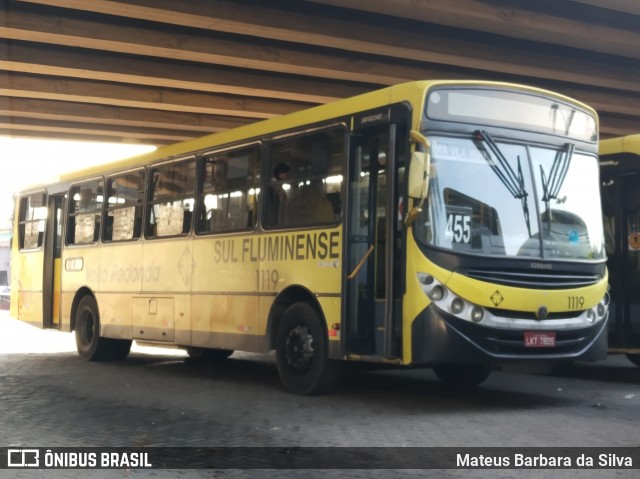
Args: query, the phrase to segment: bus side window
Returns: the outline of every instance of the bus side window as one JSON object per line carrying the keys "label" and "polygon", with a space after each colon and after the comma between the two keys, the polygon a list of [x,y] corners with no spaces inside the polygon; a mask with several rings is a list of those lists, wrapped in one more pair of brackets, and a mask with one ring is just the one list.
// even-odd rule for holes
{"label": "bus side window", "polygon": [[106,194],[107,200],[103,224],[103,241],[121,241],[139,239],[141,232],[145,185],[145,170],[139,170],[108,178],[107,183],[107,190]]}
{"label": "bus side window", "polygon": [[198,219],[195,231],[200,234],[252,229],[255,225],[255,200],[259,192],[260,171],[259,166],[259,147],[254,145],[236,150],[225,151],[207,156],[200,161],[200,182],[198,186]]}
{"label": "bus side window", "polygon": [[196,181],[196,159],[192,159],[159,166],[151,170],[152,185],[149,194],[149,201],[147,217],[147,237],[156,237],[186,235],[191,231],[191,218],[193,213]]}
{"label": "bus side window", "polygon": [[[267,188],[282,189],[283,195],[264,195],[264,204],[262,208],[262,223],[265,228],[330,224],[339,221],[342,215],[343,175],[345,152],[345,135],[342,128],[335,128],[330,130],[274,141],[270,148],[269,171],[275,171],[279,165],[288,165],[287,179],[271,178],[267,184]],[[280,218],[279,210],[281,202],[285,204],[284,215]]]}
{"label": "bus side window", "polygon": [[99,238],[104,194],[104,183],[102,179],[98,179],[85,182],[71,187],[69,195],[69,203],[67,223],[67,231],[66,238],[67,244],[89,244],[97,242]]}
{"label": "bus side window", "polygon": [[46,193],[37,193],[20,198],[19,219],[20,217],[19,238],[19,245],[20,249],[35,249],[42,246],[43,239],[47,214],[46,201]]}

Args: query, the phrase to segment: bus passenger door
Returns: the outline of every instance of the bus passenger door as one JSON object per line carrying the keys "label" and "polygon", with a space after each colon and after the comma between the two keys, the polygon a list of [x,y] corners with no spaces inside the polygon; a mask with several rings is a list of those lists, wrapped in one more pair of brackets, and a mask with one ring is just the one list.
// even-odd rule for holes
{"label": "bus passenger door", "polygon": [[61,272],[62,228],[62,220],[64,208],[64,194],[50,194],[48,202],[48,216],[44,242],[43,298],[43,328],[49,328],[60,329],[60,324]]}
{"label": "bus passenger door", "polygon": [[349,210],[346,228],[346,259],[345,264],[346,284],[345,325],[343,337],[345,353],[391,359],[399,356],[399,334],[393,334],[400,321],[399,283],[400,235],[398,229],[399,177],[402,173],[398,167],[397,154],[398,124],[387,124],[378,128],[360,131],[352,137],[349,179]]}

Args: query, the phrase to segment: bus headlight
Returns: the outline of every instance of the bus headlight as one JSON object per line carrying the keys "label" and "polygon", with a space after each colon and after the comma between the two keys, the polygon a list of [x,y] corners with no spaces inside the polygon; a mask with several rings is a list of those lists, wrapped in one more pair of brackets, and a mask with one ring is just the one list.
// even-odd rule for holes
{"label": "bus headlight", "polygon": [[427,297],[431,300],[432,304],[441,310],[449,312],[454,316],[460,319],[470,322],[479,323],[488,317],[492,317],[491,313],[480,306],[469,302],[458,296],[432,276],[425,273],[418,273],[417,275],[422,290]]}
{"label": "bus headlight", "polygon": [[591,310],[588,310],[586,315],[588,323],[593,323],[596,319],[596,313],[593,309],[589,309]]}
{"label": "bus headlight", "polygon": [[472,321],[477,323],[482,321],[484,317],[484,309],[478,306],[474,306],[471,311],[471,317]]}
{"label": "bus headlight", "polygon": [[598,317],[602,317],[605,315],[607,307],[601,302],[597,304],[596,310]]}
{"label": "bus headlight", "polygon": [[437,286],[433,287],[429,293],[429,298],[433,301],[438,301],[442,300],[445,296],[445,288],[440,285],[435,285]]}
{"label": "bus headlight", "polygon": [[450,311],[454,314],[460,314],[463,310],[465,305],[464,301],[460,298],[458,297],[454,297],[454,298],[451,302],[450,307]]}

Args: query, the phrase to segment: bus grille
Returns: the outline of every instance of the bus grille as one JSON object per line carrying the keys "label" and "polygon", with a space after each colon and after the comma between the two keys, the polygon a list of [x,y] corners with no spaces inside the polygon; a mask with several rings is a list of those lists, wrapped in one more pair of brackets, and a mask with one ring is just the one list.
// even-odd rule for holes
{"label": "bus grille", "polygon": [[467,276],[478,280],[508,286],[528,288],[551,289],[568,289],[587,286],[595,284],[602,279],[599,275],[587,275],[560,273],[556,274],[534,273],[530,271],[509,271],[481,270],[473,269],[466,272]]}

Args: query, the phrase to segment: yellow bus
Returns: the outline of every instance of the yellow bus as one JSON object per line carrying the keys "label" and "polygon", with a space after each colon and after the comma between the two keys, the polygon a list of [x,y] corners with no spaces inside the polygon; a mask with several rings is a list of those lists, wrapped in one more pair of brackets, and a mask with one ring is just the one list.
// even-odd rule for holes
{"label": "yellow bus", "polygon": [[235,351],[274,352],[278,370],[285,388],[297,394],[318,394],[333,386],[342,361],[360,361],[382,365],[431,367],[443,381],[468,385],[481,383],[495,366],[518,360],[597,360],[606,356],[607,284],[597,156],[598,120],[592,108],[552,92],[506,83],[465,81],[422,81],[408,83],[171,146],[141,156],[61,176],[56,183],[37,186],[20,193],[16,205],[11,296],[13,316],[36,326],[75,332],[78,354],[89,361],[126,358],[132,341],[186,348],[190,355],[224,359]]}
{"label": "yellow bus", "polygon": [[611,298],[609,328],[609,352],[614,353],[624,353],[635,365],[640,366],[640,134],[604,140],[600,142],[600,159],[605,238],[605,243],[608,256],[608,267]]}

